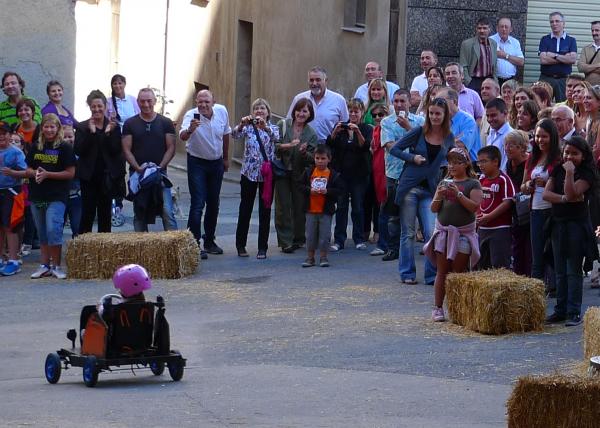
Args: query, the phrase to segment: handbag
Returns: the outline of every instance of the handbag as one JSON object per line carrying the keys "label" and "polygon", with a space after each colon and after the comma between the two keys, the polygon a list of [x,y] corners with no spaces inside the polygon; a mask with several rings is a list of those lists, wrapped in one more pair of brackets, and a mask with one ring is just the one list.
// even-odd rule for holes
{"label": "handbag", "polygon": [[259,146],[259,150],[263,159],[263,163],[260,170],[263,177],[263,190],[261,196],[266,207],[270,207],[272,203],[273,197],[273,174],[272,161],[269,160],[264,147],[261,139],[258,130],[254,124],[251,124],[253,129]]}
{"label": "handbag", "polygon": [[530,223],[531,201],[531,196],[520,192],[514,195],[514,220],[517,226],[522,226],[526,225]]}

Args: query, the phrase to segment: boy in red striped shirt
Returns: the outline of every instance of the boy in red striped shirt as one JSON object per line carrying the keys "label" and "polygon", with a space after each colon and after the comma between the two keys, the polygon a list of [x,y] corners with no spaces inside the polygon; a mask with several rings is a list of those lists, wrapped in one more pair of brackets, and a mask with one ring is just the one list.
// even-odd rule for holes
{"label": "boy in red striped shirt", "polygon": [[477,220],[481,258],[477,265],[478,269],[501,268],[511,268],[511,231],[512,217],[511,210],[515,191],[511,179],[500,169],[501,155],[500,150],[494,146],[486,146],[479,150],[477,163],[482,173],[479,178],[483,193],[483,198],[477,216]]}

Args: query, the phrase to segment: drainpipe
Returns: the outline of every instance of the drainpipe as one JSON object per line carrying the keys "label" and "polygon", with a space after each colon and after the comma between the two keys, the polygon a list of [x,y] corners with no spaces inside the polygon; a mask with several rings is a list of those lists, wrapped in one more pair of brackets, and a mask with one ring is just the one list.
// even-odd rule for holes
{"label": "drainpipe", "polygon": [[389,25],[388,45],[387,66],[387,74],[386,79],[395,82],[397,81],[397,72],[396,68],[397,58],[398,34],[399,28],[398,29],[400,11],[399,8],[399,0],[390,0]]}
{"label": "drainpipe", "polygon": [[169,18],[170,0],[166,0],[166,14],[164,34],[164,49],[163,68],[163,72],[162,93],[163,99],[161,105],[161,114],[165,115],[164,114],[165,108],[165,99],[164,99],[166,92],[167,65],[168,43],[168,34]]}

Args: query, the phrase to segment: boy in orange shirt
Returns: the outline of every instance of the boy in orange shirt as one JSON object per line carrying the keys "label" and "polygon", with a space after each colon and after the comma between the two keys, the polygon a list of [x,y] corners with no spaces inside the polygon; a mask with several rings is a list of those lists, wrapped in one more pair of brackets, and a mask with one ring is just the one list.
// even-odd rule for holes
{"label": "boy in orange shirt", "polygon": [[327,168],[331,158],[331,153],[329,147],[322,145],[318,145],[314,153],[314,160],[315,166],[307,169],[302,177],[301,182],[302,189],[305,196],[306,225],[305,230],[306,235],[307,259],[303,262],[302,267],[310,267],[315,266],[315,254],[317,247],[320,252],[320,267],[329,267],[327,255],[331,233],[331,221],[336,208],[336,202],[341,189],[340,173]]}

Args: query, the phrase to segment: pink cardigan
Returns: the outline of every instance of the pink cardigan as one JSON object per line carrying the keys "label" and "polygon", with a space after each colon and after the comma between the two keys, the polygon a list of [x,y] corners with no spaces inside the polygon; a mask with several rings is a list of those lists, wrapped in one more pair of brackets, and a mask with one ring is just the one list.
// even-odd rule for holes
{"label": "pink cardigan", "polygon": [[447,260],[454,260],[458,251],[458,244],[460,236],[463,235],[468,239],[471,246],[470,263],[472,268],[480,260],[480,253],[479,249],[478,236],[476,232],[476,223],[474,222],[460,227],[456,227],[451,225],[445,226],[441,225],[436,218],[436,221],[434,232],[430,240],[423,247],[424,253],[435,267],[436,263],[436,257],[435,252],[446,253]]}

